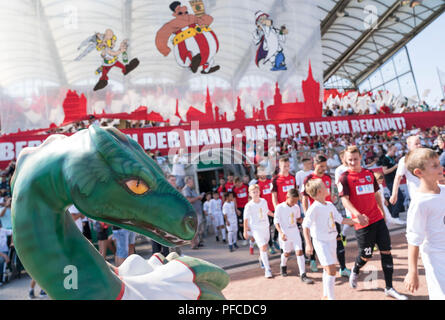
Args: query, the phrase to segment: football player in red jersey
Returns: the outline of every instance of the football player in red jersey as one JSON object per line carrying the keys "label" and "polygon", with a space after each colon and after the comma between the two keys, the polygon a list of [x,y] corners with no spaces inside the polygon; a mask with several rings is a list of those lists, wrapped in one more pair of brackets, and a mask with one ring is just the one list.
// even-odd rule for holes
{"label": "football player in red jersey", "polygon": [[[314,201],[305,191],[305,186],[308,181],[312,179],[321,179],[325,185],[328,192],[328,194],[325,200],[331,202],[335,202],[335,199],[332,199],[332,178],[326,173],[328,169],[327,162],[327,158],[322,155],[317,155],[314,159],[314,171],[305,178],[303,184],[303,208],[305,213]],[[344,245],[342,241],[341,228],[340,224],[336,223],[337,233],[337,258],[339,262],[340,268],[340,275],[345,277],[349,277],[351,272],[346,266],[345,254],[345,250]],[[315,251],[311,257],[310,265],[312,272],[317,272],[318,270],[316,263],[315,256]]]}
{"label": "football player in red jersey", "polygon": [[357,146],[350,146],[346,148],[345,157],[345,161],[348,167],[347,171],[343,173],[340,177],[338,186],[343,205],[351,214],[353,219],[357,218],[360,223],[355,224],[356,236],[359,248],[359,252],[349,279],[350,287],[356,288],[360,268],[362,268],[372,256],[374,246],[377,244],[380,251],[382,267],[386,286],[384,291],[385,295],[393,297],[400,300],[406,300],[407,297],[397,292],[392,286],[393,270],[393,258],[391,252],[391,242],[390,235],[385,222],[385,215],[382,200],[379,191],[379,186],[372,172],[362,167],[361,162],[362,158],[359,150]]}
{"label": "football player in red jersey", "polygon": [[223,198],[224,200],[224,196],[227,191],[226,190],[225,183],[226,185],[225,180],[224,178],[220,178],[219,181],[219,187],[217,188],[217,192],[218,192],[222,200]]}
{"label": "football player in red jersey", "polygon": [[238,218],[238,235],[242,240],[243,232],[243,218],[244,208],[248,201],[249,201],[248,196],[248,185],[244,184],[240,178],[236,177],[234,180],[235,184],[233,188],[233,191],[235,195],[235,199],[236,211]]}
{"label": "football player in red jersey", "polygon": [[234,183],[234,177],[233,173],[229,172],[227,176],[227,181],[225,185],[226,192],[231,192],[233,191]]}
{"label": "football player in red jersey", "polygon": [[[292,189],[296,188],[296,180],[294,176],[290,174],[290,165],[289,158],[285,156],[279,159],[279,173],[273,177],[272,182],[272,200],[274,207],[274,211],[278,205],[286,200],[287,196],[287,192]],[[281,250],[277,241],[278,237],[278,232],[275,228],[274,237],[273,235],[274,246],[277,250]]]}

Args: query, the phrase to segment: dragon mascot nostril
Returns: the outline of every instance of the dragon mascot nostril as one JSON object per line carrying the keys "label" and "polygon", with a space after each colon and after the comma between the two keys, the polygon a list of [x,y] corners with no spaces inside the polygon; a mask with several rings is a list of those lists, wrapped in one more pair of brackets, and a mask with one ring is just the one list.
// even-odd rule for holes
{"label": "dragon mascot nostril", "polygon": [[[106,262],[90,242],[83,236],[66,210],[73,203],[83,214],[93,219],[111,224],[137,232],[167,246],[183,245],[191,241],[196,233],[196,215],[190,203],[167,182],[159,166],[145,154],[144,150],[134,141],[114,128],[102,128],[94,125],[69,137],[58,135],[50,136],[40,147],[24,149],[20,154],[12,181],[13,198],[12,205],[12,219],[15,247],[22,262],[28,272],[52,299],[225,299],[221,292],[228,285],[229,277],[223,269],[203,260],[186,256],[180,257],[173,253],[167,257],[157,254],[146,260],[136,255],[129,256],[118,269]],[[75,272],[75,285],[67,283],[67,267]]]}

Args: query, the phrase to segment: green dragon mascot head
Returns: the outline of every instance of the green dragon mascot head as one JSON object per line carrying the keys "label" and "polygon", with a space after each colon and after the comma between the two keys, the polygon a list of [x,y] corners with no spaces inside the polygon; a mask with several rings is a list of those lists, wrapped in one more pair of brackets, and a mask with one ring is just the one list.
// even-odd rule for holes
{"label": "green dragon mascot head", "polygon": [[25,268],[51,298],[58,299],[217,299],[224,298],[221,291],[228,283],[228,275],[217,266],[196,258],[171,256],[167,260],[158,254],[146,261],[139,256],[130,256],[118,269],[107,263],[88,240],[84,238],[66,209],[73,204],[87,217],[121,227],[149,237],[165,246],[177,246],[189,243],[195,235],[197,227],[197,218],[193,208],[186,198],[168,183],[158,165],[148,157],[138,143],[114,128],[102,128],[93,125],[87,130],[83,130],[69,137],[58,135],[50,136],[40,147],[24,149],[19,156],[15,173],[12,179],[13,200],[12,205],[12,219],[15,248]]}

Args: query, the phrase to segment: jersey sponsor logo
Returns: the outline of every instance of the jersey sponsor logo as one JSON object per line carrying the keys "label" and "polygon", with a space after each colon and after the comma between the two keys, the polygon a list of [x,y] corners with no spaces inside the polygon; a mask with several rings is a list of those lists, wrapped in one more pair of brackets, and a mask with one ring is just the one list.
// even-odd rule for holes
{"label": "jersey sponsor logo", "polygon": [[263,195],[271,194],[271,190],[269,189],[263,189],[262,193],[263,191]]}
{"label": "jersey sponsor logo", "polygon": [[283,192],[287,192],[292,189],[293,189],[293,185],[289,185],[287,186],[283,186]]}
{"label": "jersey sponsor logo", "polygon": [[330,212],[328,222],[328,233],[333,233],[337,232],[335,222],[333,215],[333,212]]}
{"label": "jersey sponsor logo", "polygon": [[357,195],[361,195],[370,194],[374,193],[374,189],[372,184],[365,184],[367,185],[356,186],[356,191]]}
{"label": "jersey sponsor logo", "polygon": [[293,211],[290,215],[289,223],[289,227],[291,228],[296,226],[295,221],[296,223],[295,215]]}
{"label": "jersey sponsor logo", "polygon": [[247,197],[247,193],[244,192],[242,193],[237,194],[238,199],[239,198],[243,198]]}

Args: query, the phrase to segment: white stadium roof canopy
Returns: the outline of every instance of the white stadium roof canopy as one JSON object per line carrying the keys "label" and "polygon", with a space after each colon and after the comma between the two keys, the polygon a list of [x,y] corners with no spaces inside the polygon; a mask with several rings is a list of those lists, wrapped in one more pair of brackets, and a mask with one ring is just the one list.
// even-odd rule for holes
{"label": "white stadium roof canopy", "polygon": [[[12,1],[2,0],[0,4],[0,34],[3,45],[0,55],[1,72],[0,77],[0,86],[10,86],[24,79],[24,75],[45,83],[49,86],[77,86],[94,84],[97,78],[92,71],[98,67],[94,54],[87,55],[82,64],[73,62],[78,52],[72,49],[74,43],[76,48],[85,38],[95,32],[103,32],[104,25],[111,26],[117,35],[123,35],[130,40],[132,57],[140,57],[157,50],[154,44],[143,40],[146,34],[156,34],[158,26],[164,24],[166,16],[172,16],[167,7],[170,1],[118,0],[109,1],[103,0],[16,0]],[[322,41],[324,82],[335,76],[346,79],[355,87],[430,23],[445,11],[445,0],[425,0],[413,8],[409,5],[414,1],[386,0],[317,0]],[[155,61],[145,61],[140,65],[141,71],[155,72],[166,79],[180,79],[185,76],[184,71],[179,69],[170,70],[162,64],[162,58]],[[220,71],[223,79],[234,79],[242,69],[243,61],[247,58],[242,49],[236,52],[219,53],[229,55],[233,63],[233,67]],[[205,4],[218,10],[224,10],[228,19],[237,19],[244,20],[246,16],[245,8],[223,7],[214,0],[208,0]],[[65,24],[74,10],[79,23],[77,28],[67,29]],[[136,84],[144,85],[146,80],[133,76],[124,80]],[[276,0],[259,1],[272,9]],[[233,33],[218,32],[219,37],[234,37]],[[150,20],[145,17],[147,12],[159,18]],[[39,61],[51,67],[39,68]]]}

